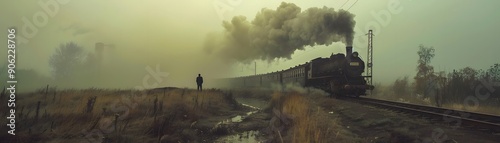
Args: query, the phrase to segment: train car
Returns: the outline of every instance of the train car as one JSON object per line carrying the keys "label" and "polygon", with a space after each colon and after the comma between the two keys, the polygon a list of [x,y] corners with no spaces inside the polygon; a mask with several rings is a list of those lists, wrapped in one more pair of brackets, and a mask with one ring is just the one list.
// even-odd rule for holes
{"label": "train car", "polygon": [[306,73],[306,65],[308,65],[308,63],[305,64],[296,66],[289,69],[285,70],[281,72],[282,76],[282,83],[289,84],[293,84],[302,86],[306,86],[307,77],[305,71]]}
{"label": "train car", "polygon": [[264,87],[270,87],[274,84],[281,84],[281,76],[280,72],[273,72],[271,73],[270,73],[262,75],[262,82],[261,86]]}
{"label": "train car", "polygon": [[375,88],[371,85],[368,85],[362,74],[364,71],[364,61],[359,56],[357,52],[352,53],[352,46],[346,46],[346,54],[338,53],[340,54],[333,54],[327,58],[317,58],[305,63],[285,70],[264,74],[233,78],[229,78],[231,85],[239,87],[269,87],[273,84],[279,84],[283,85],[288,84],[293,84],[308,87],[318,88],[330,93],[333,96],[354,96],[356,97],[366,95],[366,91]]}

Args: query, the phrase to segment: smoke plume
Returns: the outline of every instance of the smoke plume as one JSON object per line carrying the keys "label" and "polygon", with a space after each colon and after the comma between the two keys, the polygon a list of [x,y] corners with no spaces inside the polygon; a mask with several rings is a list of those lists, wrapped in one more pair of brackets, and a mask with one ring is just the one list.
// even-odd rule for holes
{"label": "smoke plume", "polygon": [[343,10],[336,11],[332,8],[325,7],[321,8],[313,7],[301,12],[301,8],[292,3],[287,3],[283,2],[276,10],[264,9],[257,13],[253,21],[248,21],[246,17],[242,16],[233,17],[231,21],[223,21],[224,32],[220,33],[212,33],[207,36],[204,47],[207,52],[218,54],[224,58],[234,60],[245,63],[258,59],[270,61],[281,58],[285,58],[290,59],[292,54],[297,50],[304,50],[304,46],[327,45],[341,41],[348,45],[352,45],[354,30],[353,30],[355,23],[353,14]]}

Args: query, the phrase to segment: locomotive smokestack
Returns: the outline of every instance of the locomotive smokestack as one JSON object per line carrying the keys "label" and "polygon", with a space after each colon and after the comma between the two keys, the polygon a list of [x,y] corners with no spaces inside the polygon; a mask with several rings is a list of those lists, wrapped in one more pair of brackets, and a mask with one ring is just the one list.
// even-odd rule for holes
{"label": "locomotive smokestack", "polygon": [[346,46],[346,57],[350,57],[350,56],[352,53],[352,48],[354,47],[350,46]]}

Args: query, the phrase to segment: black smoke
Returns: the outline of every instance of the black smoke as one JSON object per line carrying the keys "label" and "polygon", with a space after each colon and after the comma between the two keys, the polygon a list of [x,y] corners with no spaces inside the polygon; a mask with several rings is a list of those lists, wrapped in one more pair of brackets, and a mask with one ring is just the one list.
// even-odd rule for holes
{"label": "black smoke", "polygon": [[301,8],[292,3],[287,3],[283,2],[276,10],[264,9],[257,13],[252,22],[248,21],[246,17],[242,16],[233,17],[231,21],[223,21],[224,32],[218,33],[212,33],[208,35],[204,45],[207,52],[217,54],[224,58],[240,62],[247,63],[257,59],[272,61],[276,59],[283,58],[290,59],[292,54],[297,50],[304,50],[304,46],[329,45],[335,42],[344,42],[348,45],[352,45],[355,24],[354,15],[344,10],[340,10],[336,11],[332,8],[324,7],[320,8],[314,7],[301,11]]}

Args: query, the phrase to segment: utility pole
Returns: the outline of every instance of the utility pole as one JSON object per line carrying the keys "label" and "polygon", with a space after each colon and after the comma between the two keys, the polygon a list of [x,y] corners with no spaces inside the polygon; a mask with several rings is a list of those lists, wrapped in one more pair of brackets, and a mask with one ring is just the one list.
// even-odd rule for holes
{"label": "utility pole", "polygon": [[373,74],[372,76],[373,66],[373,31],[371,30],[369,30],[368,34],[367,32],[368,38],[368,46],[367,51],[368,49],[367,55],[367,59],[366,76],[367,84],[370,85],[374,85],[372,84],[372,80]]}
{"label": "utility pole", "polygon": [[256,62],[254,62],[254,73],[256,76]]}

